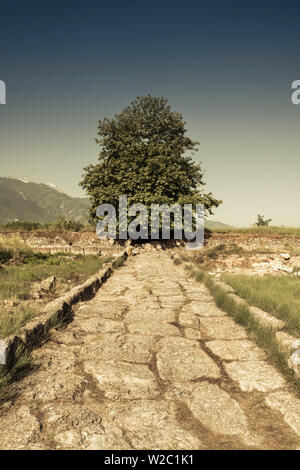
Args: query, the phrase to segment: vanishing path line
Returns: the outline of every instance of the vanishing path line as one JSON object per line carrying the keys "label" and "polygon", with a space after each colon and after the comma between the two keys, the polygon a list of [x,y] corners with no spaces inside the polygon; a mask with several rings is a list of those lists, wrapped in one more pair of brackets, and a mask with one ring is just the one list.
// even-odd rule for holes
{"label": "vanishing path line", "polygon": [[0,449],[270,449],[300,449],[300,401],[292,392],[282,376],[269,364],[263,351],[247,338],[246,331],[224,312],[217,308],[212,297],[204,285],[190,278],[181,266],[175,266],[167,252],[145,252],[129,258],[124,266],[117,270],[91,301],[82,303],[77,307],[74,320],[64,330],[53,331],[47,343],[33,353],[33,367],[30,373],[10,387],[10,397],[0,410]]}

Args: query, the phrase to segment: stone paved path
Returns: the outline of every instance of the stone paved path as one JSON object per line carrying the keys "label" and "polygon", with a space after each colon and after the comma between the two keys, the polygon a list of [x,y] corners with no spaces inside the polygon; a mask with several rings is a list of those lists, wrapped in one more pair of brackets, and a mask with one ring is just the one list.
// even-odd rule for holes
{"label": "stone paved path", "polygon": [[77,309],[74,321],[63,330],[53,332],[49,341],[33,353],[33,371],[10,387],[11,398],[0,409],[0,449],[198,449],[300,449],[300,401],[291,391],[282,376],[267,362],[263,351],[247,338],[246,332],[221,310],[216,307],[210,294],[204,286],[191,279],[181,266],[175,266],[166,252],[146,252],[128,260],[125,266],[117,270],[91,301],[81,304]]}

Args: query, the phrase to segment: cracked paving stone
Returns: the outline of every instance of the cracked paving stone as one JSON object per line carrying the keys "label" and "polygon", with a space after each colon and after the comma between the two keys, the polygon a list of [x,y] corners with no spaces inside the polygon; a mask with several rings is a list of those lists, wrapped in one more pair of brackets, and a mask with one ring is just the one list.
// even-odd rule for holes
{"label": "cracked paving stone", "polygon": [[201,332],[199,330],[191,328],[185,328],[184,330],[184,334],[187,339],[196,340],[202,339],[201,338]]}
{"label": "cracked paving stone", "polygon": [[84,378],[73,373],[66,373],[65,371],[57,372],[42,371],[31,375],[15,383],[11,388],[12,391],[22,392],[22,396],[28,400],[38,400],[42,401],[59,400],[72,400],[75,402],[80,402],[86,387],[86,382]]}
{"label": "cracked paving stone", "polygon": [[69,345],[59,344],[52,342],[48,342],[41,348],[32,352],[32,357],[36,359],[39,363],[39,367],[40,371],[45,370],[48,372],[55,370],[55,373],[61,373],[65,372],[70,373],[74,373],[77,361],[76,355],[73,350]]}
{"label": "cracked paving stone", "polygon": [[184,297],[179,288],[173,289],[165,289],[164,286],[160,286],[159,288],[152,288],[151,284],[150,286],[153,293],[152,295],[160,297],[165,297],[183,299]]}
{"label": "cracked paving stone", "polygon": [[83,333],[79,331],[63,330],[55,331],[57,330],[54,330],[50,331],[49,336],[50,340],[57,344],[61,345],[60,344],[74,347],[83,344],[82,334]]}
{"label": "cracked paving stone", "polygon": [[283,391],[279,391],[274,393],[267,395],[265,399],[268,406],[282,414],[285,421],[295,432],[300,437],[300,400],[291,394],[287,392]]}
{"label": "cracked paving stone", "polygon": [[134,364],[118,362],[105,362],[101,363],[95,362],[88,362],[84,364],[84,370],[96,379],[99,390],[103,393],[106,398],[113,399],[121,398],[126,399],[145,398],[152,399],[156,397],[160,394],[160,391],[154,375],[153,374],[146,365]]}
{"label": "cracked paving stone", "polygon": [[0,417],[0,441],[2,450],[7,450],[11,449],[16,450],[26,449],[30,447],[30,443],[39,437],[41,429],[38,419],[30,413],[30,409],[26,406],[21,406],[20,408]]}
{"label": "cracked paving stone", "polygon": [[180,326],[193,328],[195,329],[199,329],[200,325],[200,321],[198,317],[194,314],[186,310],[183,310],[179,315],[178,322]]}
{"label": "cracked paving stone", "polygon": [[93,410],[86,406],[70,404],[53,404],[47,405],[42,408],[43,418],[43,423],[45,430],[56,444],[55,449],[75,449],[98,450],[120,450],[129,448],[128,442],[124,439],[122,430],[112,423],[104,425],[101,415]]}
{"label": "cracked paving stone", "polygon": [[93,334],[102,333],[100,332],[107,333],[114,333],[121,332],[119,333],[125,332],[125,328],[123,322],[104,318],[97,316],[99,317],[95,317],[84,319],[78,318],[74,324],[74,326],[79,328],[86,333]]}
{"label": "cracked paving stone", "polygon": [[266,358],[265,353],[252,342],[247,340],[215,340],[206,342],[206,346],[213,354],[217,356],[223,360],[238,361],[260,360]]}
{"label": "cracked paving stone", "polygon": [[175,321],[176,317],[174,309],[151,309],[143,310],[139,308],[132,311],[130,308],[129,312],[125,315],[125,320],[127,324],[130,323],[146,322],[147,323],[150,319],[156,322],[166,323],[170,323]]}
{"label": "cracked paving stone", "polygon": [[151,360],[152,352],[155,342],[155,338],[151,336],[147,336],[127,334],[103,333],[101,337],[93,336],[94,337],[79,350],[79,355],[82,360],[93,360],[101,362],[107,360],[124,361],[142,363],[147,363]]}
{"label": "cracked paving stone", "polygon": [[238,383],[242,391],[249,392],[256,390],[263,392],[266,392],[280,388],[284,386],[285,382],[281,375],[271,366],[266,361],[254,361],[250,362],[236,362],[226,363],[225,366],[226,371],[232,380]]}
{"label": "cracked paving stone", "polygon": [[117,303],[113,301],[107,302],[102,302],[104,301],[98,302],[93,300],[80,307],[80,311],[86,311],[90,316],[95,314],[109,319],[122,320],[127,308],[128,308],[127,304]]}
{"label": "cracked paving stone", "polygon": [[129,311],[133,313],[137,313],[143,310],[146,311],[159,310],[162,308],[161,307],[158,301],[153,299],[154,300],[148,301],[140,301],[135,303],[137,304],[129,306],[131,307]]}
{"label": "cracked paving stone", "polygon": [[149,321],[146,323],[141,322],[135,323],[131,323],[127,326],[130,333],[138,335],[149,335],[161,337],[168,336],[180,336],[180,332],[176,326],[165,323],[161,323],[156,321]]}
{"label": "cracked paving stone", "polygon": [[234,322],[231,318],[225,317],[218,318],[202,318],[200,321],[200,329],[203,334],[212,339],[226,339],[230,340],[237,339],[243,339],[247,337],[245,329],[239,325]]}
{"label": "cracked paving stone", "polygon": [[159,300],[162,306],[176,306],[183,305],[184,301],[185,303],[185,298],[182,296],[159,296]]}
{"label": "cracked paving stone", "polygon": [[202,449],[203,446],[198,438],[194,436],[189,432],[181,428],[176,419],[175,412],[173,404],[162,400],[157,401],[147,401],[131,402],[124,404],[113,404],[109,409],[110,420],[123,429],[130,442],[135,449],[168,450]]}
{"label": "cracked paving stone", "polygon": [[98,388],[105,397],[111,399],[115,399],[119,398],[131,400],[135,398],[147,398],[151,399],[156,397],[159,395],[160,391],[154,375],[148,368],[146,365],[138,364],[130,364],[127,362],[114,362],[113,361],[100,363],[96,362],[88,362],[84,364],[84,370],[89,374],[93,376],[97,381]]}
{"label": "cracked paving stone", "polygon": [[212,304],[204,302],[196,302],[194,301],[184,306],[182,311],[184,312],[185,311],[193,313],[201,317],[218,317],[222,316],[223,317],[228,315],[224,312],[224,311],[220,309],[214,304]]}
{"label": "cracked paving stone", "polygon": [[193,302],[199,301],[204,302],[214,302],[214,299],[212,295],[208,292],[205,293],[201,292],[189,292],[189,290],[188,288],[186,294],[188,299],[189,299]]}
{"label": "cracked paving stone", "polygon": [[216,364],[201,348],[199,342],[177,337],[166,337],[159,341],[158,345],[159,351],[157,354],[157,366],[159,375],[163,380],[172,381],[188,381],[203,377],[219,378],[220,374],[220,370]]}
{"label": "cracked paving stone", "polygon": [[175,397],[180,400],[184,401],[196,419],[197,419],[206,427],[217,433],[228,435],[235,435],[248,436],[247,421],[244,413],[237,402],[226,392],[215,385],[205,382],[195,383],[190,384],[184,383],[173,384],[166,394],[166,398],[171,398]]}

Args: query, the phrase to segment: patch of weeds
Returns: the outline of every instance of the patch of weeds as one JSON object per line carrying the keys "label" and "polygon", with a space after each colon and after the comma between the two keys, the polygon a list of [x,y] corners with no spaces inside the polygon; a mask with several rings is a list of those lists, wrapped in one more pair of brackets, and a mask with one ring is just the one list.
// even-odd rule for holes
{"label": "patch of weeds", "polygon": [[125,261],[124,257],[120,256],[120,257],[116,259],[113,263],[113,267],[116,268],[118,268],[124,265]]}
{"label": "patch of weeds", "polygon": [[3,365],[0,366],[0,403],[7,400],[10,396],[9,385],[13,382],[19,380],[27,374],[32,364],[32,359],[29,353],[22,351],[24,350],[19,349],[16,353],[16,360],[13,366],[9,368],[7,366]]}

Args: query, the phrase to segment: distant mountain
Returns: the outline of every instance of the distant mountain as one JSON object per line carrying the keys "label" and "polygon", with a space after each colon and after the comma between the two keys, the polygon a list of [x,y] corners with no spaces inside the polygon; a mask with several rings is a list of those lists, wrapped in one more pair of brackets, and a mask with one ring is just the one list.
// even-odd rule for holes
{"label": "distant mountain", "polygon": [[205,223],[205,227],[208,229],[221,229],[232,228],[232,226],[218,221],[206,220]]}
{"label": "distant mountain", "polygon": [[44,183],[38,184],[25,179],[9,177],[0,177],[0,224],[4,224],[16,220],[20,221],[41,222],[53,222],[63,213],[66,218],[76,220],[85,223],[87,219],[89,203],[89,198],[75,198],[67,195],[50,183]]}

